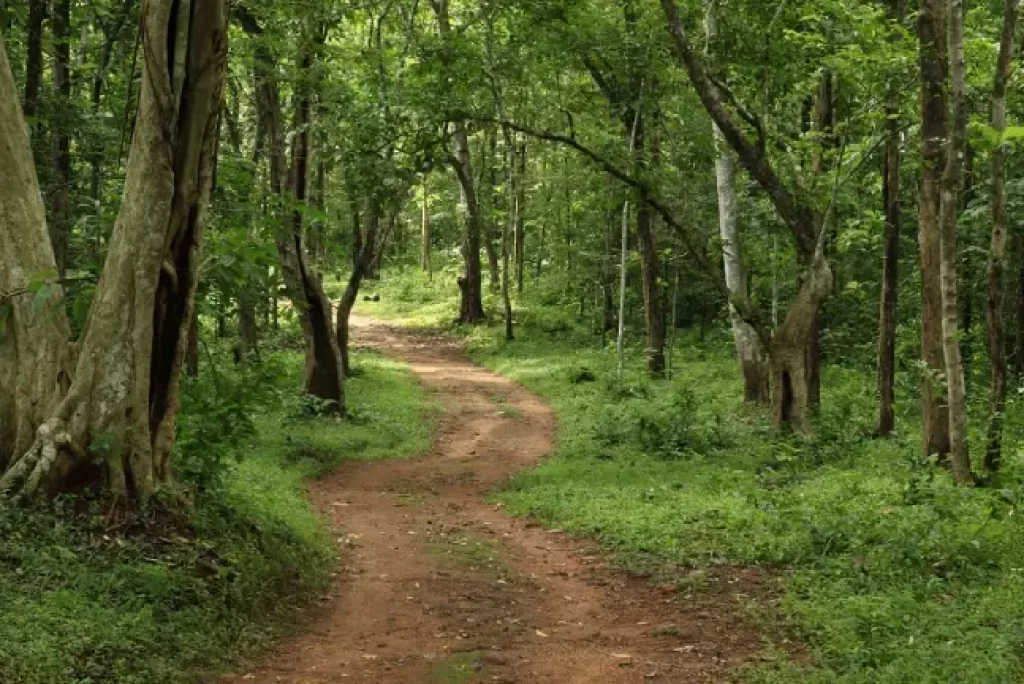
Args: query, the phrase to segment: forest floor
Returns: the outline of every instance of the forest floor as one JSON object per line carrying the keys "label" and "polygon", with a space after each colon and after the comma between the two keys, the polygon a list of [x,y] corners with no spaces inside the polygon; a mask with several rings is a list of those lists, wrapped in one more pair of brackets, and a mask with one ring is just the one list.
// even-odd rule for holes
{"label": "forest floor", "polygon": [[377,682],[393,684],[628,682],[727,682],[731,671],[756,657],[764,644],[746,607],[773,587],[760,571],[725,567],[680,592],[676,583],[661,585],[617,569],[595,545],[508,515],[486,497],[515,473],[533,466],[554,450],[555,414],[537,396],[508,379],[475,365],[452,338],[389,328],[357,315],[353,320],[354,344],[391,355],[409,364],[443,408],[434,446],[422,459],[346,464],[310,486],[310,497],[335,528],[343,563],[329,600],[311,614],[308,629],[270,652],[259,669],[229,679],[235,682]]}

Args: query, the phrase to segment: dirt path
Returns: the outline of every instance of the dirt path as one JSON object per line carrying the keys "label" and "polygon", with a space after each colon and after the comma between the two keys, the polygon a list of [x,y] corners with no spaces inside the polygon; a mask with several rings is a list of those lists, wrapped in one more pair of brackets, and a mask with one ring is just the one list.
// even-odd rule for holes
{"label": "dirt path", "polygon": [[336,525],[344,566],[330,601],[312,615],[308,631],[269,653],[264,668],[229,681],[278,683],[369,682],[387,684],[467,684],[475,682],[537,684],[728,681],[730,670],[751,659],[760,647],[758,635],[744,615],[742,592],[758,593],[758,577],[738,572],[717,577],[692,596],[679,593],[672,587],[657,587],[609,567],[595,547],[507,516],[485,496],[517,471],[530,467],[551,452],[556,430],[553,412],[534,395],[510,381],[478,367],[449,339],[391,331],[364,318],[353,318],[356,344],[371,347],[408,362],[444,409],[433,451],[419,460],[346,465],[309,488],[313,501]]}

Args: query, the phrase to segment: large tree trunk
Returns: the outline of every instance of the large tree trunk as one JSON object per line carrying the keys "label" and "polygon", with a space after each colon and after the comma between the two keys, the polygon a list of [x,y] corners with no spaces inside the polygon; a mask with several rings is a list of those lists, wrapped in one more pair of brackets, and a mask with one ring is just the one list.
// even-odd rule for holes
{"label": "large tree trunk", "polygon": [[[987,300],[986,317],[987,343],[990,360],[990,407],[985,464],[986,471],[991,474],[999,471],[1001,464],[1003,426],[1007,392],[1007,365],[1004,326],[1004,277],[1008,220],[1006,194],[1006,147],[1001,145],[992,152],[992,180],[991,199],[993,223],[990,254],[987,271]],[[991,125],[1001,136],[1006,126],[1006,103],[1007,87],[1011,74],[1014,41],[1021,0],[1006,0],[1000,49],[996,67],[991,107]]]}
{"label": "large tree trunk", "polygon": [[[454,123],[453,142],[453,154],[450,162],[459,180],[461,191],[461,207],[464,215],[465,233],[462,249],[465,265],[463,274],[458,280],[460,291],[460,312],[458,322],[464,324],[482,323],[486,318],[482,302],[482,286],[480,250],[481,244],[482,217],[474,180],[469,142],[464,122]],[[449,14],[449,0],[430,0],[437,19],[439,34],[446,47],[445,66],[450,70],[452,33]],[[449,74],[449,78],[454,78],[454,74]]]}
{"label": "large tree trunk", "polygon": [[96,439],[104,438],[103,455],[110,489],[120,498],[148,496],[158,484],[170,478],[169,460],[173,445],[180,368],[192,311],[215,149],[216,130],[227,55],[227,41],[224,3],[219,1],[192,4],[170,0],[148,0],[142,16],[146,61],[140,106],[124,190],[124,198],[80,350],[73,381],[65,397],[38,429],[33,444],[12,464],[0,482],[0,489],[18,499],[43,488],[66,488],[78,473],[95,461],[89,451]]}
{"label": "large tree trunk", "polygon": [[943,460],[947,459],[950,451],[948,410],[940,378],[946,369],[943,351],[941,265],[939,226],[941,198],[940,187],[943,170],[946,164],[945,144],[947,135],[948,105],[946,92],[948,77],[945,0],[922,0],[919,7],[918,28],[920,44],[921,94],[921,181],[919,209],[919,236],[921,283],[921,355],[926,367],[922,387],[923,448],[925,455],[936,455]]}
{"label": "large tree trunk", "polygon": [[313,67],[313,54],[307,49],[302,56],[300,82],[297,86],[296,105],[290,179],[290,194],[295,206],[290,219],[290,232],[277,242],[282,263],[284,280],[293,302],[300,307],[298,314],[306,339],[306,390],[312,395],[329,404],[329,408],[344,414],[345,406],[343,366],[332,325],[332,307],[316,274],[309,270],[306,263],[306,250],[303,245],[303,206],[306,202],[309,172],[311,105],[310,80]]}
{"label": "large tree trunk", "polygon": [[966,79],[964,55],[964,11],[963,0],[951,0],[949,40],[951,93],[953,106],[953,113],[946,164],[942,182],[939,228],[943,347],[947,383],[949,431],[951,463],[955,479],[961,484],[972,484],[974,480],[968,448],[966,390],[959,336],[958,305],[958,278],[957,229],[960,210],[960,192],[963,179],[964,156],[967,143]]}
{"label": "large tree trunk", "polygon": [[773,421],[776,427],[789,426],[800,432],[807,433],[811,432],[811,421],[814,410],[813,391],[814,338],[817,334],[821,309],[833,287],[833,275],[824,256],[818,255],[807,270],[804,281],[782,324],[774,337],[770,353]]}
{"label": "large tree trunk", "polygon": [[[902,221],[900,203],[900,175],[901,151],[898,89],[892,85],[887,110],[887,135],[882,172],[884,214],[886,221],[883,244],[882,275],[879,320],[879,338],[877,354],[877,389],[879,397],[879,416],[876,434],[880,436],[891,436],[895,429],[895,393],[897,308],[898,298],[898,269]],[[890,0],[890,19],[901,24],[905,16],[905,0]]]}
{"label": "large tree trunk", "polygon": [[[341,357],[332,323],[332,308],[319,279],[306,266],[302,235],[302,205],[305,201],[308,174],[309,128],[311,112],[311,97],[309,83],[300,84],[295,101],[295,134],[293,138],[291,174],[286,171],[285,144],[280,98],[274,57],[265,43],[259,42],[256,49],[257,83],[257,104],[268,144],[271,192],[277,200],[279,210],[283,208],[286,192],[297,207],[287,216],[281,215],[281,228],[276,241],[285,288],[303,330],[305,341],[305,388],[308,393],[327,403],[332,410],[345,413],[344,379]],[[263,31],[256,20],[239,7],[235,11],[247,33],[258,36]],[[309,79],[313,60],[312,54],[305,52],[301,59],[302,79]]]}
{"label": "large tree trunk", "polygon": [[56,272],[56,264],[47,231],[45,213],[24,120],[18,106],[18,96],[2,38],[0,34],[0,168],[4,168],[4,182],[0,184],[0,281],[0,389],[0,473],[14,459],[26,452],[34,441],[37,428],[47,419],[68,389],[73,366],[69,345],[71,331],[64,310],[60,288],[55,286],[46,307],[38,308],[33,305],[32,279],[36,274]]}
{"label": "large tree trunk", "polygon": [[71,109],[70,41],[71,37],[70,12],[70,0],[56,0],[53,6],[52,30],[54,42],[53,78],[56,95],[53,122],[53,159],[54,175],[51,194],[49,231],[54,252],[58,274],[63,278],[68,267],[70,226],[71,222],[70,194],[72,179],[71,150],[71,121],[68,114]]}
{"label": "large tree trunk", "polygon": [[486,317],[482,302],[482,274],[480,254],[481,228],[481,210],[474,184],[468,139],[463,124],[457,124],[454,136],[455,155],[452,162],[460,183],[462,198],[461,204],[465,226],[464,242],[462,248],[465,264],[463,276],[458,279],[461,294],[459,322],[463,324],[474,324],[484,321]]}

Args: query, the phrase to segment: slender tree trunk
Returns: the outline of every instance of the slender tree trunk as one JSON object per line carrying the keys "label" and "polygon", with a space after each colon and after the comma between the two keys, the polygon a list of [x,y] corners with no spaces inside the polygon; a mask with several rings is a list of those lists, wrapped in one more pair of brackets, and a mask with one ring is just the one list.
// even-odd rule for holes
{"label": "slender tree trunk", "polygon": [[[901,127],[899,119],[899,91],[892,85],[887,110],[887,135],[883,166],[883,198],[886,223],[883,243],[882,276],[879,322],[879,337],[877,363],[877,389],[879,397],[879,416],[876,434],[880,436],[891,436],[895,429],[895,383],[896,361],[895,355],[897,320],[898,286],[898,270],[902,222],[900,202]],[[901,24],[905,17],[905,0],[890,0],[890,19]]]}
{"label": "slender tree trunk", "polygon": [[27,30],[26,57],[26,74],[23,105],[23,113],[32,130],[36,130],[35,119],[39,112],[39,103],[42,85],[43,65],[43,32],[47,9],[46,0],[29,0]]}
{"label": "slender tree trunk", "polygon": [[956,482],[966,485],[974,483],[968,447],[966,393],[964,373],[959,340],[958,312],[957,233],[967,128],[966,101],[966,78],[964,56],[964,11],[963,0],[951,0],[949,41],[951,88],[953,115],[945,170],[942,181],[939,227],[943,346],[947,384],[951,464]]}
{"label": "slender tree trunk", "polygon": [[[735,185],[735,170],[731,153],[720,129],[713,123],[713,133],[717,149],[716,168],[716,182],[718,198],[720,239],[722,243],[724,272],[727,286],[731,295],[745,297],[748,291],[747,276],[742,257],[742,245],[737,224],[737,205]],[[759,404],[767,404],[770,400],[768,360],[762,348],[761,342],[754,328],[742,318],[730,301],[729,312],[734,341],[744,380],[744,396],[746,401]],[[709,1],[705,20],[709,54],[717,36],[717,22],[714,3]]]}
{"label": "slender tree trunk", "polygon": [[941,179],[946,162],[946,143],[948,116],[947,86],[948,82],[948,55],[946,33],[947,28],[945,0],[922,0],[919,6],[918,29],[920,45],[921,93],[921,180],[919,218],[919,241],[921,265],[921,352],[925,367],[922,390],[923,446],[925,455],[936,455],[943,461],[949,457],[950,445],[948,408],[942,387],[941,377],[945,372],[942,325],[942,302],[940,232]]}
{"label": "slender tree trunk", "polygon": [[510,242],[517,221],[516,214],[518,208],[516,188],[519,182],[516,174],[514,138],[508,126],[504,126],[503,131],[507,177],[507,210],[505,219],[502,223],[501,238],[501,247],[502,267],[501,288],[504,310],[506,341],[512,341],[514,337],[513,311],[510,293]]}
{"label": "slender tree trunk", "polygon": [[[993,151],[991,160],[992,174],[991,204],[993,225],[987,273],[987,298],[986,319],[988,351],[991,365],[989,400],[990,406],[986,445],[985,469],[990,475],[1000,471],[1002,456],[1002,437],[1007,391],[1007,372],[1006,343],[1004,331],[1004,277],[1008,220],[1006,194],[1006,147],[1001,145]],[[1020,11],[1020,0],[1006,0],[999,54],[996,66],[990,116],[993,127],[1001,136],[1006,127],[1006,100],[1008,83],[1011,76],[1014,41]]]}
{"label": "slender tree trunk", "polygon": [[52,31],[54,43],[53,79],[56,96],[53,121],[53,159],[54,175],[51,194],[49,231],[54,252],[58,274],[63,278],[68,267],[71,214],[70,195],[72,180],[71,149],[71,122],[68,114],[72,104],[71,100],[70,47],[71,33],[70,0],[55,0],[53,7]]}
{"label": "slender tree trunk", "polygon": [[371,205],[367,213],[367,227],[364,236],[358,224],[354,228],[360,233],[359,248],[355,256],[352,272],[337,310],[335,334],[340,351],[345,375],[351,374],[350,351],[350,316],[358,297],[359,291],[368,269],[374,260],[376,251],[380,249],[382,242],[379,238],[379,228],[381,216],[381,209],[376,199],[371,199]]}
{"label": "slender tree trunk", "polygon": [[519,150],[517,155],[518,163],[515,210],[516,221],[515,226],[515,256],[517,291],[522,294],[524,287],[525,255],[525,219],[526,197],[526,177],[527,145],[525,141],[519,144]]}
{"label": "slender tree trunk", "polygon": [[486,176],[488,187],[487,197],[489,209],[486,213],[486,218],[483,222],[485,235],[484,234],[485,250],[488,259],[489,275],[489,284],[492,292],[500,292],[501,280],[499,257],[499,251],[496,247],[499,232],[495,226],[495,195],[497,184],[497,137],[493,129],[487,134],[487,154],[483,155],[483,171],[481,175],[481,186],[486,182],[482,179]]}
{"label": "slender tree trunk", "polygon": [[428,177],[425,173],[422,184],[421,219],[421,268],[428,272],[428,276],[432,277],[431,252],[431,235],[429,209]]}
{"label": "slender tree trunk", "polygon": [[185,369],[188,376],[194,379],[199,377],[200,353],[199,321],[198,312],[195,306],[188,326],[187,339],[185,353]]}
{"label": "slender tree trunk", "polygon": [[[195,295],[203,229],[210,190],[217,124],[227,53],[226,9],[223,2],[181,3],[174,0],[149,0],[143,13],[146,66],[136,133],[134,137],[122,203],[103,274],[98,285],[73,380],[65,395],[36,431],[34,443],[14,461],[0,481],[0,490],[18,500],[44,489],[60,489],[103,455],[109,486],[118,498],[145,497],[170,477],[169,461],[173,446],[179,376]],[[104,435],[111,437],[104,453],[89,454],[93,439]]]}

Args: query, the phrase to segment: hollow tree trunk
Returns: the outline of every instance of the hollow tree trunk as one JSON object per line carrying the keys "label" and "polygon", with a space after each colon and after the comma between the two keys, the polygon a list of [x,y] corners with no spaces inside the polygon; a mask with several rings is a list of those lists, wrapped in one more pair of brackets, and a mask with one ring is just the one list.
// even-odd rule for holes
{"label": "hollow tree trunk", "polygon": [[826,260],[819,254],[807,270],[804,281],[782,324],[776,333],[770,351],[773,422],[777,428],[790,424],[797,432],[810,433],[812,417],[815,407],[812,396],[814,339],[818,330],[818,319],[821,309],[832,290],[833,276]]}
{"label": "hollow tree trunk", "polygon": [[[989,474],[998,472],[1002,464],[1002,437],[1007,391],[1007,365],[1004,326],[1004,275],[1006,256],[1006,242],[1008,222],[1006,192],[1006,147],[1000,146],[993,151],[991,160],[992,172],[991,204],[993,225],[987,275],[986,323],[988,352],[990,359],[989,421],[987,429],[985,469]],[[993,127],[1001,136],[1006,126],[1006,105],[1007,87],[1011,74],[1014,40],[1019,14],[1021,0],[1006,0],[999,55],[996,66],[990,116]]]}
{"label": "hollow tree trunk", "polygon": [[[180,368],[192,311],[215,149],[216,128],[227,55],[226,9],[222,1],[190,4],[171,0],[149,0],[142,15],[146,61],[138,121],[132,146],[122,205],[83,339],[73,381],[65,396],[37,430],[33,444],[13,462],[0,481],[0,490],[19,500],[41,489],[64,489],[94,462],[94,456],[103,456],[109,487],[118,498],[145,497],[171,476],[169,460],[173,445]],[[107,436],[104,452],[89,454],[94,439]]]}
{"label": "hollow tree trunk", "polygon": [[957,229],[960,205],[960,191],[963,179],[964,157],[967,141],[966,78],[964,58],[964,11],[963,0],[951,0],[949,42],[951,96],[953,111],[946,165],[942,180],[939,228],[943,348],[947,384],[950,454],[952,469],[958,483],[966,485],[974,482],[968,447],[966,392],[964,371],[959,340],[957,252]]}
{"label": "hollow tree trunk", "polygon": [[[879,339],[877,353],[877,389],[879,397],[879,416],[876,431],[877,436],[891,436],[895,429],[895,392],[897,308],[898,298],[898,270],[902,221],[900,202],[900,167],[901,161],[899,107],[899,94],[897,86],[891,86],[889,102],[887,106],[887,134],[882,173],[884,213],[886,222],[883,244],[882,277],[879,316]],[[905,16],[905,0],[890,0],[890,19],[901,24]]]}
{"label": "hollow tree trunk", "polygon": [[948,107],[946,91],[948,76],[945,0],[924,0],[919,4],[918,29],[920,41],[921,97],[921,156],[922,160],[919,219],[919,235],[921,286],[921,355],[926,367],[922,385],[923,448],[925,455],[936,455],[943,461],[948,458],[950,447],[948,409],[940,379],[945,370],[942,334],[942,302],[939,228],[941,176],[946,163],[945,144],[947,133]]}
{"label": "hollow tree trunk", "polygon": [[53,150],[52,155],[54,174],[51,193],[49,230],[58,274],[63,278],[68,266],[70,225],[71,221],[70,192],[72,180],[71,149],[71,121],[68,115],[71,105],[70,43],[71,37],[70,12],[70,0],[56,0],[53,6],[52,30],[54,42],[53,77],[56,101],[53,131]]}

